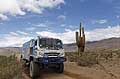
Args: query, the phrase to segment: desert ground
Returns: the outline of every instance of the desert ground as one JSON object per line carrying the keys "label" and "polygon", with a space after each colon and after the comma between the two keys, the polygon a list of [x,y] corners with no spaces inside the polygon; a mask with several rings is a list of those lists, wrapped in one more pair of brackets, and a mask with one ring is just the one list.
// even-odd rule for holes
{"label": "desert ground", "polygon": [[[63,74],[58,74],[50,70],[44,71],[43,70],[40,74],[40,77],[36,79],[120,79],[120,70],[119,72],[120,68],[120,65],[116,65],[112,66],[113,65],[109,66],[107,65],[106,64],[105,69],[97,65],[94,65],[96,66],[90,68],[88,67],[83,67],[77,66],[77,64],[73,62],[69,62],[65,63],[65,69]],[[23,79],[31,79],[29,76],[28,69],[27,69],[22,73]]]}
{"label": "desert ground", "polygon": [[[101,50],[89,53],[90,52],[85,52],[85,55],[81,56],[79,60],[81,61],[77,62],[75,58],[76,58],[75,53],[76,52],[70,52],[66,53],[67,61],[64,63],[65,67],[64,72],[63,74],[59,74],[49,69],[47,70],[41,70],[40,75],[37,79],[120,79],[120,49],[116,50],[111,50],[107,51],[104,49],[105,50]],[[3,76],[1,79],[18,79],[19,76],[20,78],[21,79],[31,79],[29,75],[29,68],[27,67],[21,66],[22,63],[18,60],[20,60],[20,53],[17,54],[10,50],[1,48],[1,55],[11,55],[6,53],[10,52],[8,53],[13,52],[14,55],[15,53],[15,59],[8,58],[10,59],[9,60],[3,59],[0,56],[0,71],[1,75]],[[5,62],[10,62],[12,63],[8,63],[7,66],[4,64],[2,60],[6,60]],[[18,74],[22,74],[17,77],[15,76]],[[9,76],[4,78],[4,76]],[[7,69],[6,71],[4,70]],[[1,71],[3,70],[4,72]],[[17,73],[20,72],[22,73]],[[14,60],[14,64],[13,62]],[[4,67],[4,65],[6,66]],[[9,73],[10,72],[12,73]],[[16,73],[13,73],[14,72]],[[2,74],[5,74],[3,75]]]}

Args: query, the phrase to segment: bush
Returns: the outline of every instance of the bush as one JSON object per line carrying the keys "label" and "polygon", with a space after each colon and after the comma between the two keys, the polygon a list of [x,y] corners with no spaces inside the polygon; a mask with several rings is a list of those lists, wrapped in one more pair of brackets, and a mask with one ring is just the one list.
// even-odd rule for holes
{"label": "bush", "polygon": [[90,66],[94,64],[98,64],[98,54],[93,53],[89,52],[86,52],[84,53],[79,57],[77,63],[78,61],[78,65],[83,66]]}
{"label": "bush", "polygon": [[22,71],[22,65],[16,61],[16,57],[14,56],[7,57],[5,56],[0,56],[0,79],[21,79],[22,75],[21,77],[22,73],[21,69]]}
{"label": "bush", "polygon": [[67,58],[69,58],[67,60],[71,62],[76,62],[77,60],[77,53],[75,52],[67,52],[65,53]]}
{"label": "bush", "polygon": [[81,56],[78,57],[77,52],[66,52],[66,55],[69,61],[72,62],[76,62],[79,64],[77,65],[84,66],[91,66],[95,64],[99,64],[101,62],[106,61],[110,61],[116,58],[118,58],[116,59],[120,58],[120,49],[114,50],[100,49],[102,50],[88,51],[81,53]]}

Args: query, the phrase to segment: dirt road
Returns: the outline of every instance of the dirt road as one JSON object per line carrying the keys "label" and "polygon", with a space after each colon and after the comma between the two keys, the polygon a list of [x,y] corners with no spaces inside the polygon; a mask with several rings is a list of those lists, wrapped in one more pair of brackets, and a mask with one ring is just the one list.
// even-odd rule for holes
{"label": "dirt road", "polygon": [[[45,72],[41,74],[40,73],[40,77],[36,79],[75,79],[77,78],[73,78],[67,75],[63,74],[59,74],[52,72]],[[23,73],[24,79],[31,79],[28,74],[29,73],[24,72],[26,73]]]}
{"label": "dirt road", "polygon": [[[44,71],[44,73],[40,73],[40,77],[34,79],[92,79],[90,78],[84,77],[80,75],[70,73],[65,71],[63,74],[59,74],[54,72],[48,71]],[[23,72],[23,73],[22,76],[23,74],[23,79],[31,79],[29,75],[28,70],[27,72]]]}
{"label": "dirt road", "polygon": [[[79,74],[69,72],[67,68],[66,69],[66,64],[65,67],[64,73],[60,74],[55,72],[56,71],[46,69],[41,71],[40,74],[41,75],[37,78],[34,79],[92,79],[87,77],[86,77]],[[29,75],[29,68],[27,67],[23,67],[23,72],[22,73],[23,79],[31,79]],[[17,58],[17,60],[20,64],[20,55],[18,54],[16,56]]]}
{"label": "dirt road", "polygon": [[[46,70],[42,70],[40,73],[40,77],[38,78],[34,78],[37,79],[92,79],[87,77],[86,77],[82,75],[77,74],[66,71],[66,68],[63,74],[59,74],[51,70],[44,69]],[[31,79],[29,75],[29,69],[27,68],[26,67],[22,74],[23,75],[23,79]]]}
{"label": "dirt road", "polygon": [[[53,71],[49,70],[45,70],[41,71],[40,76],[40,77],[36,79],[120,79],[119,73],[120,73],[120,72],[118,72],[116,72],[120,70],[119,66],[120,66],[120,65],[117,66],[118,65],[111,67],[113,66],[109,66],[105,65],[104,67],[106,68],[104,69],[100,67],[98,66],[100,65],[95,65],[95,66],[88,68],[90,67],[81,67],[79,66],[75,63],[74,63],[68,62],[70,63],[65,63],[65,69],[63,74],[59,74]],[[23,72],[23,76],[24,78],[22,79],[31,79],[29,76],[29,69],[25,69],[25,71]],[[108,71],[109,69],[109,73]],[[107,70],[107,74],[106,72]]]}

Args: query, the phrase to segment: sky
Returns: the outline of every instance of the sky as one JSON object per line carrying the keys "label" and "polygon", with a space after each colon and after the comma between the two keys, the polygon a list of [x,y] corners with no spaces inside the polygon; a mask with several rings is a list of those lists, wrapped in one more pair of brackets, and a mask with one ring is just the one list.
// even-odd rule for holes
{"label": "sky", "polygon": [[0,47],[17,47],[22,46],[22,44],[31,39],[36,37],[37,36],[49,37],[58,38],[62,40],[64,44],[73,43],[75,42],[75,33],[79,28],[80,22],[82,22],[82,25],[85,27],[86,41],[96,41],[109,38],[116,37],[120,37],[120,0],[0,0]]}

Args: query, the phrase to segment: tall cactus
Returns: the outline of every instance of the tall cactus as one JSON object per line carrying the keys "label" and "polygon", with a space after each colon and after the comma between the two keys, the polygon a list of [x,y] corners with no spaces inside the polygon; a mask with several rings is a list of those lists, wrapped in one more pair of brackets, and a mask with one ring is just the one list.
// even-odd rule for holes
{"label": "tall cactus", "polygon": [[81,23],[80,22],[80,27],[79,32],[76,32],[76,42],[78,49],[78,55],[80,55],[80,52],[84,52],[85,46],[85,39],[84,26],[83,28]]}

